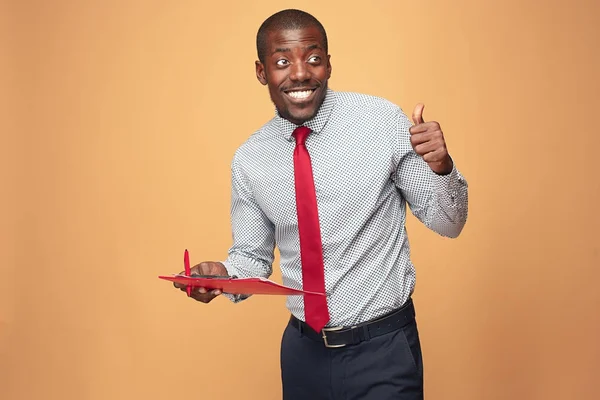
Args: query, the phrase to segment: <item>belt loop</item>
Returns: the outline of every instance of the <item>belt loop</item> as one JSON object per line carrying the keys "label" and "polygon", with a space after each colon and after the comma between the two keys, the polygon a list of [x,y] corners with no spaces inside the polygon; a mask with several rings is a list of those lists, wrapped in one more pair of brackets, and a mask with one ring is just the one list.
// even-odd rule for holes
{"label": "belt loop", "polygon": [[364,340],[369,340],[371,339],[368,327],[366,324],[362,326],[363,330]]}

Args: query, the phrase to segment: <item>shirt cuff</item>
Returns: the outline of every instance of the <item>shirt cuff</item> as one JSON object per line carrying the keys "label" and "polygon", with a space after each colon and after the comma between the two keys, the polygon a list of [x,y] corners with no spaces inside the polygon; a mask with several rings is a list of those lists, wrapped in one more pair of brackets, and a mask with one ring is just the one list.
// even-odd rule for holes
{"label": "shirt cuff", "polygon": [[[235,267],[231,262],[227,260],[220,261],[225,267],[229,276],[232,277],[239,277],[239,273]],[[249,296],[245,295],[225,293],[225,292],[221,294],[227,298],[231,301],[235,303],[237,303],[249,297]]]}
{"label": "shirt cuff", "polygon": [[443,175],[439,175],[432,171],[430,172],[434,175],[433,182],[434,189],[441,203],[448,206],[453,207],[457,207],[457,201],[461,194],[463,189],[468,185],[465,179],[458,170],[454,163],[452,170],[449,174]]}

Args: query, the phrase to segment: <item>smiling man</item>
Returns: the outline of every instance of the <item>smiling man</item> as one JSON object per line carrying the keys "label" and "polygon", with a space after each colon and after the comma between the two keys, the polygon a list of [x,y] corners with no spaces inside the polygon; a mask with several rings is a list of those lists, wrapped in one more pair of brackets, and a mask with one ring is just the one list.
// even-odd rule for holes
{"label": "smiling man", "polygon": [[[298,13],[298,18],[290,22],[279,19],[275,16],[270,20],[266,21],[257,36],[257,44],[259,60],[255,63],[258,80],[264,85],[268,85],[271,98],[277,108],[279,116],[297,125],[313,118],[316,114],[327,94],[327,82],[331,74],[331,66],[327,49],[326,35],[324,30],[320,25],[308,24],[310,17]],[[295,22],[296,28],[291,24]],[[300,59],[301,63],[295,62]]]}
{"label": "smiling man", "polygon": [[[276,114],[240,146],[232,161],[232,195],[231,218],[233,243],[224,262],[204,262],[195,266],[191,271],[202,274],[270,277],[276,245],[279,250],[283,284],[327,295],[289,296],[286,303],[291,315],[283,334],[281,346],[281,372],[284,399],[423,399],[423,364],[412,296],[415,283],[415,268],[411,261],[409,244],[405,227],[407,205],[421,222],[440,235],[453,238],[460,234],[467,220],[468,186],[449,154],[440,123],[423,121],[423,104],[417,104],[412,115],[414,126],[398,106],[384,99],[364,94],[334,91],[327,86],[332,71],[325,28],[311,15],[299,10],[284,10],[269,17],[260,27],[257,37],[256,75],[260,83],[267,86]],[[191,296],[204,304],[212,301],[220,292],[196,288]],[[225,295],[236,303],[250,296]]]}

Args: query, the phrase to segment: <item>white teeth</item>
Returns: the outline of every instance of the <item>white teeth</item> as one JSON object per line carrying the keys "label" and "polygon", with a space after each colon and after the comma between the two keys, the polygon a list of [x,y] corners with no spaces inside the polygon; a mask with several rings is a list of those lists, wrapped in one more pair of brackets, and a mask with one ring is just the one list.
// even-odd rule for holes
{"label": "white teeth", "polygon": [[314,91],[310,90],[305,90],[307,91],[294,91],[288,92],[288,95],[296,99],[303,99],[309,97],[312,93]]}

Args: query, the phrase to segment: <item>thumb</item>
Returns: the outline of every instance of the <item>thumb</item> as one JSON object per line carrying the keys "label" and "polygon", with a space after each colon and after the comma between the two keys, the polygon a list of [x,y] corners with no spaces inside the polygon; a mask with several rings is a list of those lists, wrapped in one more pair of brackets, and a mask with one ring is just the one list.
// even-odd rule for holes
{"label": "thumb", "polygon": [[424,121],[422,116],[424,107],[424,104],[420,103],[418,103],[415,107],[413,113],[412,118],[415,125],[416,125],[420,124],[425,122]]}

